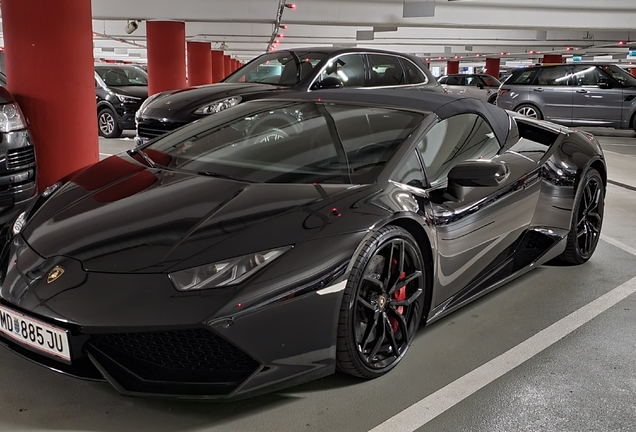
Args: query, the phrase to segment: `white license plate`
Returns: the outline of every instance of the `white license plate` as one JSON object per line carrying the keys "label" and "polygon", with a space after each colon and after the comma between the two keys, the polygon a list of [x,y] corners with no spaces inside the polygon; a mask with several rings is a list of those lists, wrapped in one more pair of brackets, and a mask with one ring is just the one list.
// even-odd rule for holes
{"label": "white license plate", "polygon": [[9,338],[43,353],[62,359],[70,363],[71,359],[68,331],[56,327],[31,318],[25,315],[7,308],[0,306],[0,333],[5,335]]}

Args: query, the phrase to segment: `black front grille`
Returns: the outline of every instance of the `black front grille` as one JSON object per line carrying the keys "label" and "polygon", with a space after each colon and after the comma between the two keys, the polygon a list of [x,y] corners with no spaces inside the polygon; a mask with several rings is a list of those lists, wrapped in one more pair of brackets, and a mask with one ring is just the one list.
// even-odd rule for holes
{"label": "black front grille", "polygon": [[30,146],[15,149],[11,149],[7,151],[7,169],[12,170],[18,169],[34,165],[35,163],[35,154],[34,147]]}
{"label": "black front grille", "polygon": [[146,138],[152,139],[160,136],[170,132],[183,125],[178,123],[165,123],[148,119],[146,119],[139,122],[137,126],[137,135],[141,137]]}
{"label": "black front grille", "polygon": [[173,382],[227,383],[242,381],[257,369],[259,364],[244,352],[224,339],[205,329],[189,329],[172,331],[137,333],[106,334],[93,336],[91,343],[114,361],[143,379],[156,381]]}

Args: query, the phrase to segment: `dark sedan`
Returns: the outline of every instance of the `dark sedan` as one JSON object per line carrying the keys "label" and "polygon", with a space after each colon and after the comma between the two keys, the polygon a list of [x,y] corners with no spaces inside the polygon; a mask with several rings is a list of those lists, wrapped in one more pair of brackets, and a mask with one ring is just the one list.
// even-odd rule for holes
{"label": "dark sedan", "polygon": [[0,258],[0,343],[20,355],[56,371],[111,383],[121,394],[206,398],[239,398],[294,385],[334,373],[336,369],[361,378],[377,378],[397,366],[406,353],[421,322],[428,324],[545,262],[556,259],[570,265],[589,261],[600,239],[607,172],[602,152],[594,137],[525,117],[510,117],[507,112],[478,100],[406,91],[337,90],[247,102],[194,123],[142,147],[103,160],[51,188],[22,216]]}
{"label": "dark sedan", "polygon": [[294,91],[303,92],[332,88],[404,88],[444,93],[443,89],[418,57],[405,54],[369,49],[323,47],[319,48],[301,48],[264,54],[255,59],[225,79],[222,83],[160,93],[150,97],[137,113],[137,135],[144,142],[205,116],[214,114],[243,102],[260,98],[268,94]]}

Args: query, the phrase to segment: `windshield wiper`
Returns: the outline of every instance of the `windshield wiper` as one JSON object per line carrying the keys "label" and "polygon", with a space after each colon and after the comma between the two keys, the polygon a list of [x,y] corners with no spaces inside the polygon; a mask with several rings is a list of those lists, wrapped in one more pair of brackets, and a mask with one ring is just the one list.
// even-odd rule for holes
{"label": "windshield wiper", "polygon": [[148,166],[152,168],[157,168],[158,166],[157,165],[146,153],[139,149],[135,148],[128,150],[129,154],[137,154],[141,156],[144,161]]}
{"label": "windshield wiper", "polygon": [[198,174],[201,175],[213,177],[226,179],[235,181],[251,183],[257,183],[254,181],[249,180],[241,178],[240,178],[225,174],[209,171],[199,171]]}

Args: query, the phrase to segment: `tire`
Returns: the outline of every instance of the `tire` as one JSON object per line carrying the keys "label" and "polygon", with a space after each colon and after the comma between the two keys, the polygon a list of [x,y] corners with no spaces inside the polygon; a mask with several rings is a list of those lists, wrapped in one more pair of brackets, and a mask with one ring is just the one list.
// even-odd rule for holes
{"label": "tire", "polygon": [[567,244],[564,253],[558,257],[559,261],[572,265],[579,265],[589,261],[597,246],[601,231],[604,211],[605,188],[600,173],[591,167],[583,178],[577,191],[571,228],[567,238]]}
{"label": "tire", "polygon": [[636,113],[635,113],[632,118],[632,128],[636,133]]}
{"label": "tire", "polygon": [[116,138],[121,137],[122,131],[117,122],[117,117],[113,111],[109,108],[105,108],[98,112],[98,131],[100,136],[107,138]]}
{"label": "tire", "polygon": [[[407,352],[422,318],[426,289],[426,263],[415,239],[403,228],[396,226],[388,226],[380,229],[363,244],[359,255],[355,260],[343,297],[338,326],[336,359],[338,370],[354,376],[369,379],[377,378],[387,373],[399,363]],[[386,267],[387,261],[393,264]]]}
{"label": "tire", "polygon": [[536,106],[529,104],[525,104],[518,106],[515,110],[515,112],[528,117],[533,118],[540,120],[542,120],[543,116],[541,112]]}

